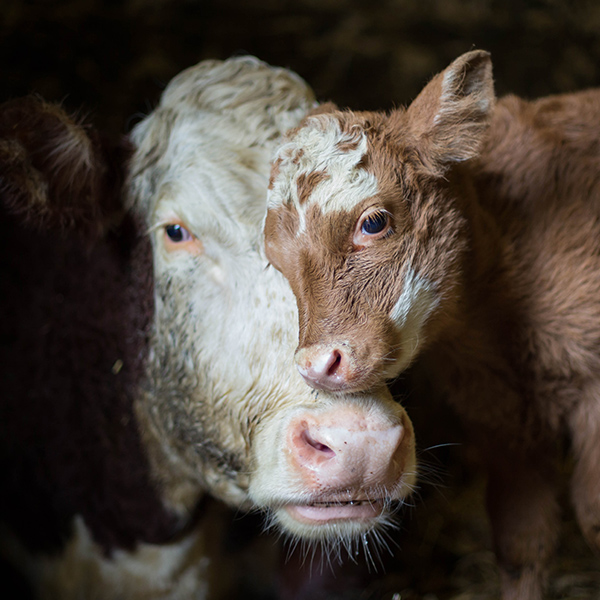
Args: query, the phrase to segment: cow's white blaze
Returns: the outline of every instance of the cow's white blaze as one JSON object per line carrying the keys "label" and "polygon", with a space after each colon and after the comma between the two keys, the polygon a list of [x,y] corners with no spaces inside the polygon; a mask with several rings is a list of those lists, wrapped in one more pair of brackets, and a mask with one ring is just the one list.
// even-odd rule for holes
{"label": "cow's white blaze", "polygon": [[417,355],[425,340],[424,328],[428,319],[439,304],[439,297],[435,290],[435,286],[424,277],[418,274],[410,266],[405,269],[402,290],[389,315],[390,319],[399,333],[400,339],[400,350],[397,361],[390,368],[389,376],[393,376],[405,369]]}
{"label": "cow's white blaze", "polygon": [[[363,131],[356,129],[349,134],[341,131],[338,121],[326,115],[317,115],[308,119],[306,124],[293,139],[280,147],[275,158],[281,173],[274,181],[268,196],[268,208],[275,208],[282,205],[292,205],[297,209],[299,217],[298,235],[305,231],[306,226],[305,211],[310,205],[318,205],[323,214],[350,210],[366,199],[377,194],[378,186],[376,177],[360,166],[361,160],[367,151],[367,137]],[[316,184],[307,202],[303,204],[298,192],[298,184],[302,177],[315,173],[324,173],[323,179]]]}

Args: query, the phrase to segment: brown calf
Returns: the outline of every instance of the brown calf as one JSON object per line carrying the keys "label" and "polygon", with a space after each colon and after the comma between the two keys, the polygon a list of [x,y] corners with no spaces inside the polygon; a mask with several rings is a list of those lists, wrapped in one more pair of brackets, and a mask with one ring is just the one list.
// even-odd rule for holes
{"label": "brown calf", "polygon": [[304,121],[280,148],[273,166],[265,231],[267,257],[289,280],[298,301],[300,333],[296,360],[299,371],[311,386],[332,391],[362,391],[398,374],[417,360],[442,387],[480,450],[489,468],[488,504],[506,598],[541,598],[545,565],[558,536],[557,463],[563,438],[568,436],[576,462],[571,481],[572,499],[583,534],[593,548],[600,548],[600,184],[600,91],[591,91],[528,102],[512,96],[495,103],[490,57],[482,50],[463,55],[429,83],[409,108],[384,113],[355,113],[327,107]]}

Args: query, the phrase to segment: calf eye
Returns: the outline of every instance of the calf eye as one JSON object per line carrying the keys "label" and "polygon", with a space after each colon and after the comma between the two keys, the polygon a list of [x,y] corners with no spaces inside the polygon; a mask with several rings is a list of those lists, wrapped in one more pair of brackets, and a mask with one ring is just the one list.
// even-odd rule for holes
{"label": "calf eye", "polygon": [[192,234],[184,227],[178,224],[170,224],[165,227],[166,234],[171,242],[178,243],[189,241],[192,239]]}
{"label": "calf eye", "polygon": [[361,230],[362,233],[368,235],[374,235],[380,233],[386,229],[389,223],[389,215],[384,212],[375,212],[367,216],[362,223]]}
{"label": "calf eye", "polygon": [[375,209],[371,208],[366,211],[357,222],[355,228],[352,241],[355,248],[359,250],[376,242],[392,233],[392,225],[390,213],[383,209]]}

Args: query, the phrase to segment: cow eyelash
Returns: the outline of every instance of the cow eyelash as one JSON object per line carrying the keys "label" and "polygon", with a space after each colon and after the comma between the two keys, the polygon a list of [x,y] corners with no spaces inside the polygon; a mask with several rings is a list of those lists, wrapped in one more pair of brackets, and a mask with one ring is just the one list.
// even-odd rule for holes
{"label": "cow eyelash", "polygon": [[370,210],[368,208],[357,221],[352,238],[352,242],[353,246],[356,250],[360,250],[392,235],[394,232],[392,225],[392,215],[386,210],[382,208],[374,208]]}
{"label": "cow eyelash", "polygon": [[391,230],[390,225],[391,220],[390,215],[387,211],[379,210],[381,211],[376,211],[369,214],[362,220],[360,230],[362,234],[369,236],[375,236],[387,229],[385,236],[389,235]]}

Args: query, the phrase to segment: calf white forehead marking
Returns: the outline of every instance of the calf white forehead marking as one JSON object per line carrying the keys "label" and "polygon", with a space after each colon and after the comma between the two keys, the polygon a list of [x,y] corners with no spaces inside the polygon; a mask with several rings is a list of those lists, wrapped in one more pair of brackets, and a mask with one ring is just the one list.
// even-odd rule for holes
{"label": "calf white forehead marking", "polygon": [[[299,233],[305,230],[305,213],[308,206],[316,204],[320,207],[322,213],[349,211],[366,198],[374,196],[378,190],[377,178],[360,166],[361,160],[367,152],[367,136],[358,125],[349,132],[342,132],[338,120],[328,115],[318,115],[308,119],[306,125],[299,130],[292,139],[280,147],[275,158],[275,172],[268,198],[268,208],[275,208],[285,205],[295,206],[300,218]],[[312,181],[315,186],[308,190],[305,187],[307,181]]]}
{"label": "calf white forehead marking", "polygon": [[401,334],[400,339],[400,349],[399,360],[395,367],[401,371],[409,365],[421,346],[424,337],[422,330],[429,316],[439,303],[439,299],[431,283],[416,273],[412,268],[408,267],[405,272],[402,292],[393,307],[389,315],[395,326]]}

